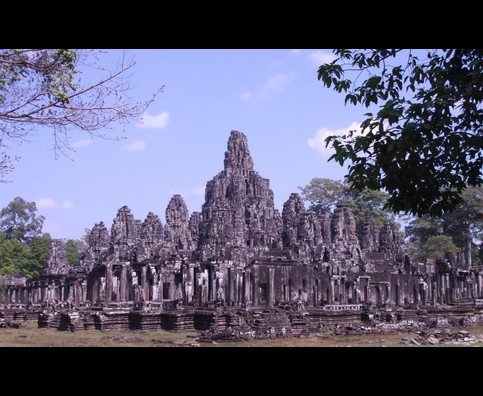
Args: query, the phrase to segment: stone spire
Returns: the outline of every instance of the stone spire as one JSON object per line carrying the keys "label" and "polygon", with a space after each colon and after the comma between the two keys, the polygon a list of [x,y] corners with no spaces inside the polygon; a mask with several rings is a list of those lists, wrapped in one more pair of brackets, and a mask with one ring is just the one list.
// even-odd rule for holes
{"label": "stone spire", "polygon": [[332,241],[337,249],[342,250],[348,249],[351,246],[357,246],[359,245],[356,233],[356,224],[355,217],[352,210],[348,204],[341,202],[337,204],[333,214],[331,223]]}
{"label": "stone spire", "polygon": [[228,175],[237,171],[244,173],[247,171],[253,170],[253,162],[248,147],[248,143],[246,135],[238,131],[231,131],[231,133],[227,145],[227,151],[225,152],[224,167],[225,171]]}
{"label": "stone spire", "polygon": [[58,239],[53,239],[50,244],[48,252],[47,267],[44,274],[53,275],[68,274],[70,266],[68,260],[66,251],[65,246],[62,240]]}
{"label": "stone spire", "polygon": [[139,236],[137,248],[137,260],[140,261],[147,260],[155,256],[155,250],[164,240],[164,228],[158,216],[152,212],[149,212],[146,218],[143,223],[141,223]]}
{"label": "stone spire", "polygon": [[111,242],[109,232],[103,221],[96,223],[89,233],[88,240],[88,244],[89,246],[87,251],[83,258],[83,262],[87,267],[90,271],[94,265],[100,265],[106,258],[109,253],[111,246]]}
{"label": "stone spire", "polygon": [[284,203],[282,212],[283,228],[282,238],[283,242],[283,246],[287,248],[293,247],[298,241],[298,227],[301,219],[305,213],[305,209],[304,204],[299,194],[295,193],[292,193],[287,201]]}
{"label": "stone spire", "polygon": [[224,170],[207,183],[205,193],[205,202],[202,207],[202,218],[199,225],[200,247],[203,251],[203,257],[230,259],[230,250],[264,250],[276,245],[279,241],[281,230],[281,220],[280,213],[274,209],[273,191],[269,188],[269,180],[262,177],[253,168],[253,162],[248,147],[247,138],[243,133],[236,131],[231,131],[225,153]]}
{"label": "stone spire", "polygon": [[179,194],[175,194],[171,199],[166,209],[166,219],[167,227],[166,236],[167,242],[171,244],[176,250],[188,250],[192,249],[191,233],[189,229],[189,223],[188,210],[183,197]]}
{"label": "stone spire", "polygon": [[121,260],[132,260],[134,256],[135,247],[139,233],[140,223],[134,219],[130,209],[126,206],[124,206],[119,209],[115,219],[113,220],[113,224],[111,228],[111,240],[113,245],[115,258]]}

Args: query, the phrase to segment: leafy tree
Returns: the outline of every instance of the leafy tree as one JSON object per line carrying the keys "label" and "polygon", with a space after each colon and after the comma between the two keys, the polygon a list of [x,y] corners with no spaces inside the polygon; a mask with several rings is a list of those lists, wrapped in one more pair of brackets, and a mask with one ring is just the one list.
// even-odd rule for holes
{"label": "leafy tree", "polygon": [[462,193],[463,201],[456,209],[455,211],[444,215],[444,233],[451,236],[456,245],[465,249],[465,254],[468,267],[472,267],[472,257],[477,255],[476,245],[473,243],[474,239],[478,239],[483,231],[483,188],[470,187]]}
{"label": "leafy tree", "polygon": [[24,244],[17,240],[7,239],[5,233],[0,232],[0,274],[20,274],[23,272],[21,270],[23,265],[30,260],[30,253],[28,247]]}
{"label": "leafy tree", "polygon": [[40,275],[46,267],[49,251],[49,247],[51,243],[52,239],[50,234],[46,233],[41,236],[35,237],[32,242],[30,248],[31,259],[23,265],[22,270],[23,275],[29,278],[35,277]]}
{"label": "leafy tree", "polygon": [[429,238],[436,235],[441,235],[443,231],[443,220],[440,218],[432,218],[428,216],[418,218],[414,218],[405,229],[405,233],[408,238],[411,245],[415,246],[415,249],[419,249],[422,245],[426,243]]}
{"label": "leafy tree", "polygon": [[384,192],[365,189],[361,191],[351,189],[347,183],[326,178],[313,178],[308,185],[302,187],[298,187],[304,200],[309,203],[309,209],[313,210],[317,213],[331,213],[338,202],[343,201],[347,203],[352,207],[357,223],[362,223],[369,220],[381,227],[387,222],[393,220],[393,217],[383,208],[389,196]]}
{"label": "leafy tree", "polygon": [[45,220],[44,216],[38,216],[36,213],[37,210],[35,202],[28,202],[20,197],[15,197],[7,206],[0,211],[0,230],[4,232],[7,239],[29,244],[33,238],[40,235],[42,230],[44,220]]}
{"label": "leafy tree", "polygon": [[483,99],[483,49],[451,49],[418,51],[394,49],[350,50],[334,48],[335,60],[319,67],[318,78],[325,86],[345,95],[345,101],[354,105],[379,106],[377,113],[368,112],[361,124],[361,136],[352,131],[347,136],[329,136],[325,142],[336,150],[330,159],[342,164],[349,162],[347,180],[354,189],[386,190],[390,195],[386,205],[389,210],[417,215],[440,216],[454,209],[463,202],[462,193],[468,186],[480,186],[482,182],[483,150],[483,112],[481,106]]}
{"label": "leafy tree", "polygon": [[130,89],[129,78],[135,63],[131,60],[125,59],[124,53],[116,66],[110,70],[101,67],[99,60],[102,51],[71,49],[2,49],[0,53],[0,149],[4,150],[0,155],[0,181],[5,181],[4,176],[14,168],[12,162],[19,158],[11,158],[6,151],[7,140],[17,144],[26,140],[37,127],[48,127],[53,135],[53,147],[57,156],[71,150],[68,131],[72,128],[86,132],[91,136],[106,138],[105,130],[116,122],[127,123],[139,117],[162,89],[155,93],[151,99],[144,102],[135,102],[128,94]]}
{"label": "leafy tree", "polygon": [[34,237],[30,246],[17,240],[7,239],[5,233],[0,232],[0,274],[16,274],[30,278],[35,277],[40,275],[46,266],[48,255],[48,250],[51,239],[49,234],[45,234],[41,236]]}
{"label": "leafy tree", "polygon": [[340,181],[333,180],[326,178],[313,178],[308,185],[303,187],[299,186],[298,188],[301,192],[301,198],[309,203],[309,208],[319,214],[329,214],[335,206],[337,202],[347,197],[347,187]]}
{"label": "leafy tree", "polygon": [[358,227],[361,228],[365,221],[372,221],[378,229],[382,228],[386,222],[394,221],[394,216],[384,209],[384,206],[388,198],[388,194],[381,191],[376,191],[365,189],[361,191],[355,190],[347,190],[351,198],[349,201],[354,213]]}
{"label": "leafy tree", "polygon": [[80,254],[87,248],[87,245],[81,240],[76,240],[70,239],[66,241],[65,246],[66,251],[69,263],[73,268],[78,262]]}
{"label": "leafy tree", "polygon": [[413,252],[424,250],[428,239],[434,236],[443,235],[449,237],[457,248],[461,251],[465,251],[465,255],[468,267],[472,266],[472,257],[478,257],[478,253],[476,241],[482,241],[483,223],[483,192],[481,188],[470,187],[462,193],[463,203],[457,206],[454,212],[445,213],[441,218],[431,218],[428,216],[414,219],[406,228],[406,236],[409,237],[409,245]]}
{"label": "leafy tree", "polygon": [[416,254],[415,258],[422,261],[428,258],[444,258],[446,252],[458,253],[460,250],[453,242],[452,237],[445,235],[437,235],[435,236],[430,236],[427,240],[422,246],[420,251]]}

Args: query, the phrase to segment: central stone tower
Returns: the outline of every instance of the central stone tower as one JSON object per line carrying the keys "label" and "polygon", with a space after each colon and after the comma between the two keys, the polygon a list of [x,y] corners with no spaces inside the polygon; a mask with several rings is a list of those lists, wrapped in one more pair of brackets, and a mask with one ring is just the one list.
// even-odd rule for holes
{"label": "central stone tower", "polygon": [[246,253],[266,250],[281,245],[280,231],[282,222],[280,214],[274,207],[274,195],[269,186],[269,180],[260,176],[253,168],[253,162],[248,147],[247,137],[240,131],[231,131],[224,160],[224,170],[207,183],[205,193],[205,202],[202,206],[202,217],[200,225],[199,247],[205,260],[227,260],[241,257],[239,253]]}

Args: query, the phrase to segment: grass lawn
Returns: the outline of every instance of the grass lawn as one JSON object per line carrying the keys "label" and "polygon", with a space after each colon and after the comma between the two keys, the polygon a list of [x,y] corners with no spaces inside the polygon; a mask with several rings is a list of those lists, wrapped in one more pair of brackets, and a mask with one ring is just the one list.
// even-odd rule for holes
{"label": "grass lawn", "polygon": [[[319,336],[315,334],[305,338],[293,338],[270,340],[256,340],[236,342],[222,342],[210,343],[197,341],[198,332],[180,333],[165,331],[146,332],[140,331],[96,331],[98,330],[70,332],[46,328],[40,330],[35,323],[24,322],[19,329],[9,328],[0,328],[0,347],[7,347],[198,347],[330,347],[415,347],[416,345],[404,345],[400,343],[402,338],[416,338],[416,333],[398,333],[383,335],[344,336]],[[464,328],[474,337],[483,339],[483,327]],[[476,343],[461,345],[445,344],[440,346],[457,346],[482,347],[483,343],[477,341]],[[455,332],[462,329],[453,329]]]}

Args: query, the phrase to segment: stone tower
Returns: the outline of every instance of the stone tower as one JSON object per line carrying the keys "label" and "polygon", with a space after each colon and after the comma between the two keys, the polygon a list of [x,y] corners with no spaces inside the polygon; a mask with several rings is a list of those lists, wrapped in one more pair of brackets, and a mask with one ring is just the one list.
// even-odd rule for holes
{"label": "stone tower", "polygon": [[47,263],[47,267],[45,271],[45,275],[57,275],[68,274],[70,266],[69,264],[65,246],[62,240],[53,238],[49,246]]}
{"label": "stone tower", "polygon": [[169,245],[176,250],[191,250],[193,249],[191,237],[191,233],[189,228],[188,209],[181,195],[177,194],[171,198],[166,209],[166,220],[167,224],[166,231],[166,239]]}
{"label": "stone tower", "polygon": [[280,239],[281,221],[280,213],[274,207],[274,199],[273,192],[269,187],[269,180],[260,176],[253,168],[253,162],[248,147],[247,137],[243,133],[236,131],[231,131],[224,160],[224,170],[207,183],[205,193],[205,202],[202,206],[202,217],[199,228],[200,248],[205,259],[230,259],[232,249],[248,251],[265,250],[278,244]]}

